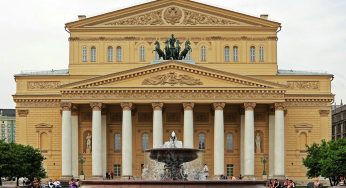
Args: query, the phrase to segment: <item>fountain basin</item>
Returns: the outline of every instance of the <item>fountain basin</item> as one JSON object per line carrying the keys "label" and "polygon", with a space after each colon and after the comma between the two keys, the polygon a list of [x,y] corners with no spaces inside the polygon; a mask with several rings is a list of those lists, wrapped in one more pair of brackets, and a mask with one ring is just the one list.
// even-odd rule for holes
{"label": "fountain basin", "polygon": [[192,161],[198,158],[197,152],[202,150],[197,149],[185,148],[156,148],[154,149],[150,149],[145,151],[150,152],[150,158],[159,162],[168,163],[172,162],[173,161],[181,163],[184,163]]}

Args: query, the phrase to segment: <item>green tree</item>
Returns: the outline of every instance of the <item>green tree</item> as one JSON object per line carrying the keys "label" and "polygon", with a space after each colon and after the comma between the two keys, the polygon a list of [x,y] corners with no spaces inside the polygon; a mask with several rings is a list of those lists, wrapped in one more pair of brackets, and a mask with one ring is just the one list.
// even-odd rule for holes
{"label": "green tree", "polygon": [[0,142],[0,172],[2,173],[0,176],[13,177],[17,177],[17,186],[20,186],[18,181],[19,177],[26,177],[31,179],[35,178],[33,177],[42,178],[46,177],[46,173],[42,165],[44,158],[39,150],[29,146],[20,145],[20,144]]}
{"label": "green tree", "polygon": [[344,138],[335,140],[327,142],[323,140],[321,144],[312,144],[311,146],[307,146],[307,157],[303,160],[303,164],[308,168],[307,175],[310,177],[316,177],[321,176],[329,178],[331,186],[338,184],[338,176],[346,176],[346,139]]}

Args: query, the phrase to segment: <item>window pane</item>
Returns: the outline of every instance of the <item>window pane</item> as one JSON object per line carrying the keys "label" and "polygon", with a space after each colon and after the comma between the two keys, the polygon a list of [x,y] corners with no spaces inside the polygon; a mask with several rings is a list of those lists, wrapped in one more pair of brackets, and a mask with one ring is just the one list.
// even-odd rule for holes
{"label": "window pane", "polygon": [[119,133],[115,133],[114,136],[114,151],[116,152],[120,151],[121,147],[121,137]]}
{"label": "window pane", "polygon": [[108,47],[108,62],[112,62],[113,60],[113,47]]}
{"label": "window pane", "polygon": [[145,61],[145,50],[144,46],[141,46],[140,49],[140,61],[143,62]]}
{"label": "window pane", "polygon": [[91,62],[96,62],[96,49],[97,48],[93,47],[91,49]]}
{"label": "window pane", "polygon": [[114,164],[114,170],[113,168],[114,172],[114,176],[121,176],[121,165],[119,164]]}
{"label": "window pane", "polygon": [[86,47],[82,47],[82,62],[87,62],[87,48]]}
{"label": "window pane", "polygon": [[199,149],[205,149],[205,145],[206,137],[204,133],[200,133],[199,136]]}
{"label": "window pane", "polygon": [[201,48],[201,61],[204,62],[206,61],[206,48],[207,47],[203,46]]}
{"label": "window pane", "polygon": [[143,133],[142,138],[142,151],[147,150],[149,147],[149,137],[148,133]]}
{"label": "window pane", "polygon": [[262,45],[259,49],[259,58],[260,62],[264,62],[264,48]]}
{"label": "window pane", "polygon": [[251,62],[255,62],[255,47],[251,46],[253,47],[250,47],[250,60]]}
{"label": "window pane", "polygon": [[226,136],[226,145],[227,151],[233,151],[233,135],[230,133],[229,132]]}
{"label": "window pane", "polygon": [[227,170],[227,176],[233,176],[233,164],[227,164],[227,168],[226,166]]}
{"label": "window pane", "polygon": [[224,49],[224,60],[225,62],[229,62],[230,60],[229,52],[229,48],[227,45]]}
{"label": "window pane", "polygon": [[116,50],[117,57],[116,60],[117,62],[121,62],[122,60],[122,49],[119,45]]}

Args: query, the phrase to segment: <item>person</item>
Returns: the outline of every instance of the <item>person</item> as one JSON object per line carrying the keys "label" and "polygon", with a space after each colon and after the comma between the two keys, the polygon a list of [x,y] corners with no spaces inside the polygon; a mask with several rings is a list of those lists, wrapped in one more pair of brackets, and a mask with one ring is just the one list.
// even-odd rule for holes
{"label": "person", "polygon": [[88,135],[86,137],[86,148],[91,150],[91,141],[92,137],[89,132]]}
{"label": "person", "polygon": [[109,174],[107,170],[106,172],[106,178],[108,181],[109,178]]}
{"label": "person", "polygon": [[276,178],[274,181],[273,188],[280,188],[280,184],[278,180]]}
{"label": "person", "polygon": [[238,179],[241,180],[242,180],[243,176],[240,174]]}
{"label": "person", "polygon": [[287,188],[295,188],[296,187],[294,182],[291,180],[289,180],[289,186],[288,184]]}
{"label": "person", "polygon": [[77,188],[78,187],[74,178],[72,178],[69,182],[69,188]]}
{"label": "person", "polygon": [[49,179],[48,186],[49,188],[53,188],[54,186],[52,179]]}
{"label": "person", "polygon": [[320,187],[320,183],[318,179],[317,178],[314,182],[314,188],[319,188]]}
{"label": "person", "polygon": [[259,133],[258,134],[257,132],[255,141],[256,147],[256,151],[257,153],[261,152],[261,137]]}
{"label": "person", "polygon": [[207,164],[204,164],[203,170],[205,178],[208,179],[209,173],[209,172]]}
{"label": "person", "polygon": [[346,184],[344,176],[340,176],[340,179],[338,185],[341,186],[345,186]]}
{"label": "person", "polygon": [[60,180],[59,182],[56,178],[54,182],[55,183],[53,183],[55,187],[56,188],[61,188]]}
{"label": "person", "polygon": [[35,188],[40,188],[41,187],[40,182],[36,177],[35,177],[31,184],[32,187]]}
{"label": "person", "polygon": [[111,179],[115,178],[114,177],[114,172],[113,171],[109,172],[111,173]]}
{"label": "person", "polygon": [[289,184],[289,179],[287,177],[286,180],[284,182],[284,187],[287,188]]}

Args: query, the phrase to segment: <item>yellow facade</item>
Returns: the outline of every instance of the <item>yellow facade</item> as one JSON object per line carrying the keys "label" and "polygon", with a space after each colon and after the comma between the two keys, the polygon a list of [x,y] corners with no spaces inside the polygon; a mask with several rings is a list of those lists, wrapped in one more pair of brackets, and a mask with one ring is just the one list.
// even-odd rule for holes
{"label": "yellow facade", "polygon": [[[307,72],[278,70],[277,57],[277,32],[282,28],[279,23],[189,1],[179,0],[160,0],[80,20],[66,24],[66,29],[70,32],[69,43],[69,70],[50,71],[15,75],[17,87],[14,97],[17,111],[17,128],[16,143],[28,144],[41,149],[46,158],[44,165],[50,177],[61,177],[62,117],[61,102],[72,104],[72,115],[78,115],[78,147],[72,150],[74,154],[82,153],[86,158],[84,169],[87,178],[92,176],[92,163],[91,154],[85,151],[85,135],[92,130],[92,110],[89,103],[95,102],[102,103],[102,112],[107,118],[107,153],[106,158],[108,171],[115,164],[121,164],[121,152],[114,151],[114,134],[122,131],[121,110],[120,103],[129,102],[133,104],[132,114],[133,138],[133,175],[139,177],[144,159],[142,150],[141,137],[143,133],[149,133],[149,147],[152,147],[152,124],[153,102],[163,102],[163,140],[168,140],[170,131],[176,131],[179,139],[183,141],[183,102],[194,102],[194,146],[198,149],[199,133],[205,133],[206,139],[204,158],[210,169],[209,173],[213,174],[214,158],[213,142],[214,138],[214,116],[213,103],[220,102],[225,103],[224,112],[224,132],[233,134],[233,150],[229,151],[225,148],[225,175],[227,164],[234,164],[233,174],[237,177],[240,173],[240,126],[241,116],[244,112],[244,103],[256,103],[254,133],[262,133],[262,151],[255,153],[255,177],[262,177],[263,166],[260,158],[269,153],[269,115],[273,113],[275,103],[285,104],[284,124],[285,130],[285,175],[292,178],[305,179],[306,170],[301,159],[305,156],[304,145],[330,138],[330,113],[333,96],[331,92],[332,75]],[[192,49],[191,56],[192,64],[173,60],[154,64],[155,55],[152,51],[156,40],[160,42],[162,49],[164,41],[173,34],[181,41],[190,40]],[[158,85],[146,81],[156,79],[159,75],[173,78],[173,83],[163,79]],[[255,61],[251,62],[250,47],[255,47]],[[237,61],[234,61],[234,47],[238,48]],[[230,49],[228,62],[225,52],[226,46]],[[201,53],[202,47],[206,49],[204,62]],[[83,48],[86,48],[86,62],[83,61]],[[95,57],[91,57],[92,47],[96,49]],[[109,49],[112,49],[112,60],[109,61]],[[121,58],[116,49],[121,46]],[[139,53],[144,46],[144,54]],[[259,48],[264,49],[261,56]]]}

